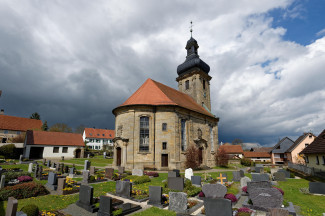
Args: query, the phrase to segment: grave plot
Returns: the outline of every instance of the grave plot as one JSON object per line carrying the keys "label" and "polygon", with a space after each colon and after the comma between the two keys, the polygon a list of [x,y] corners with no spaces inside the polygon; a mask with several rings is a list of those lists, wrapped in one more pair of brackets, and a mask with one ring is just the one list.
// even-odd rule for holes
{"label": "grave plot", "polygon": [[57,190],[60,195],[66,195],[75,193],[79,192],[80,187],[80,183],[77,183],[77,181],[75,181],[71,178],[67,177],[65,178],[59,179],[58,183],[58,187]]}
{"label": "grave plot", "polygon": [[133,189],[132,186],[133,184],[129,181],[123,181],[119,180],[117,181],[116,182],[116,187],[115,192],[112,192],[112,194],[117,196],[125,198],[138,202],[143,202],[148,200],[149,199],[149,195],[148,190]]}
{"label": "grave plot", "polygon": [[195,211],[203,206],[203,202],[195,199],[189,199],[187,198],[187,194],[182,192],[169,192],[169,204],[168,208],[169,210],[174,211],[178,213],[188,214],[192,214]]}

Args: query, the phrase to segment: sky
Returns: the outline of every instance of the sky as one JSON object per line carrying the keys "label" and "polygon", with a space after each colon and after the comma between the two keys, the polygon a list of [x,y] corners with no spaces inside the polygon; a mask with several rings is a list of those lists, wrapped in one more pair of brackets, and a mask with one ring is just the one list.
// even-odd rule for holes
{"label": "sky", "polygon": [[212,112],[220,118],[219,127],[219,142],[231,142],[236,138],[242,139],[246,144],[269,146],[276,144],[278,140],[286,136],[294,140],[304,132],[313,132],[316,136],[324,129],[325,115],[325,0],[209,0],[203,1],[187,0],[171,1],[134,0],[114,1],[101,0],[89,1],[85,0],[37,1],[0,0],[0,89],[2,93],[0,100],[0,108],[5,110],[5,114],[23,117],[28,117],[35,112],[39,113],[43,121],[47,120],[49,126],[58,123],[65,123],[72,127],[82,124],[88,127],[115,129],[115,118],[111,111],[121,104],[130,96],[149,78],[177,89],[176,74],[177,66],[184,62],[186,54],[185,45],[190,36],[189,27],[193,20],[193,37],[198,41],[200,58],[210,65]]}

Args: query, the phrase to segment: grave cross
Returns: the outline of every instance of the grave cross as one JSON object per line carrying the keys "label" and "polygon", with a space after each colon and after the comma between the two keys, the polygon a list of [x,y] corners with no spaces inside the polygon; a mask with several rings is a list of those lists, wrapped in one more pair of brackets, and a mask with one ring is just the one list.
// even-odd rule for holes
{"label": "grave cross", "polygon": [[226,179],[226,177],[224,177],[223,178],[222,173],[220,173],[219,177],[216,178],[221,181],[219,182],[222,184],[224,184],[224,181],[222,181]]}

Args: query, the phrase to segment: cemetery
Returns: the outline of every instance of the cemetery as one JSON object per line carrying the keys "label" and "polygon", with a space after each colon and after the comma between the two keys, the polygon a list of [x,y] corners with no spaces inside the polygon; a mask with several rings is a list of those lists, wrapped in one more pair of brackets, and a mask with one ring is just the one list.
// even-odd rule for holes
{"label": "cemetery", "polygon": [[117,169],[97,167],[93,166],[88,160],[84,160],[84,166],[78,166],[48,161],[44,162],[12,163],[8,165],[3,164],[1,169],[0,196],[1,201],[0,210],[0,215],[5,215],[7,211],[23,212],[28,215],[32,210],[41,215],[63,216],[68,215],[123,215],[139,211],[138,215],[173,215],[177,214],[190,215],[215,215],[215,211],[220,215],[236,215],[240,216],[253,215],[266,215],[272,213],[272,215],[321,215],[324,210],[323,203],[325,203],[325,183],[319,182],[310,182],[304,179],[295,177],[294,173],[284,168],[270,167],[254,167],[231,170],[224,169],[219,171],[209,170],[197,172],[190,169],[164,172],[148,171],[139,169],[125,170],[122,166]]}

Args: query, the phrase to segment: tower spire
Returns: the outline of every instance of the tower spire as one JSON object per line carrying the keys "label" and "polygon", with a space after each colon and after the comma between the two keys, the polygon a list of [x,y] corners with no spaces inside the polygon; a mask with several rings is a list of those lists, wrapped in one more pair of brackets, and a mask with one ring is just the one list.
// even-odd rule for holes
{"label": "tower spire", "polygon": [[192,37],[193,28],[192,27],[194,26],[192,20],[190,23],[190,27],[191,39]]}

